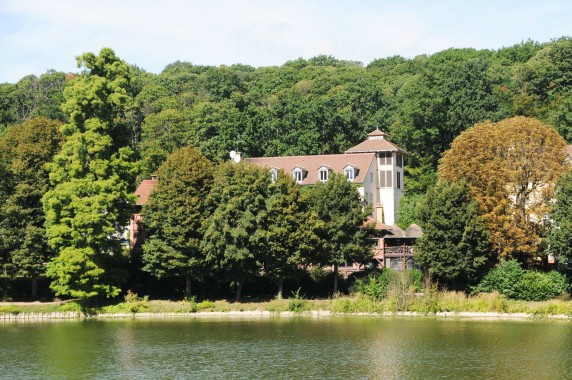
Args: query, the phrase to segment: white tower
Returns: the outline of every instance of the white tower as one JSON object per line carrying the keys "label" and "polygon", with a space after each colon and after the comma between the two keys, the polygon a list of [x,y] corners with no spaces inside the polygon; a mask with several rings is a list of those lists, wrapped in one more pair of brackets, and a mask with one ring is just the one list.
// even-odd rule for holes
{"label": "white tower", "polygon": [[373,215],[375,219],[388,225],[392,225],[396,223],[397,210],[399,202],[404,193],[404,163],[407,152],[390,142],[387,138],[387,134],[377,129],[367,135],[369,139],[346,151],[347,154],[358,153],[375,153],[376,161],[374,177],[375,179],[368,189],[364,187],[364,191],[368,194],[373,194],[371,201],[376,209],[383,211],[381,212],[374,211]]}

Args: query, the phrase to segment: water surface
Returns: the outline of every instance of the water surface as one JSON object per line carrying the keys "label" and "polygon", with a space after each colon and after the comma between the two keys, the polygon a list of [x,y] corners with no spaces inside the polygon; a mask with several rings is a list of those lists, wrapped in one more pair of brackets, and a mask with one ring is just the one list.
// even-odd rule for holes
{"label": "water surface", "polygon": [[251,320],[221,319],[114,320],[27,324],[0,324],[0,377],[8,379],[84,379],[88,378],[111,379],[217,379],[274,378],[308,379],[572,379],[572,323],[553,321],[497,321],[443,320],[428,318],[401,319],[396,318],[337,317],[317,319],[299,317]]}

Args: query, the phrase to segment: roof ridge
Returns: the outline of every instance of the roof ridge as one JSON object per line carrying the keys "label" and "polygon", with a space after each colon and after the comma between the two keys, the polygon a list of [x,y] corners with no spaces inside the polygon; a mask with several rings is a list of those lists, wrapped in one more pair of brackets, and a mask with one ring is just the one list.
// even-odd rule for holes
{"label": "roof ridge", "polygon": [[[243,159],[250,159],[248,160],[257,159],[263,159],[282,158],[286,158],[307,157],[321,157],[342,156],[350,156],[348,153],[340,153],[336,154],[328,154],[314,155],[310,154],[306,155],[291,155],[279,156],[257,157],[247,157]],[[372,152],[359,152],[358,154],[375,154]],[[357,154],[352,154],[350,155],[354,156]]]}

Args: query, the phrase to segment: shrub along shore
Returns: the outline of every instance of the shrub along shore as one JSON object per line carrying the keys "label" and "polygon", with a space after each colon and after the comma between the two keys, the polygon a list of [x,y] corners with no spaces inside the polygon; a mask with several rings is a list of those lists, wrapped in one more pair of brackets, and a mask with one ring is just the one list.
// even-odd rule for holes
{"label": "shrub along shore", "polygon": [[572,302],[557,299],[539,302],[510,300],[497,293],[484,293],[473,296],[468,296],[460,292],[430,292],[404,295],[389,295],[386,299],[378,301],[362,295],[337,297],[326,299],[305,299],[296,295],[288,299],[256,300],[241,302],[232,302],[224,300],[211,301],[205,300],[199,302],[193,299],[180,301],[152,300],[132,294],[123,302],[99,306],[88,306],[78,302],[54,303],[0,303],[0,321],[73,319],[74,318],[112,318],[137,316],[142,317],[188,315],[212,316],[231,315],[258,316],[280,316],[301,315],[318,316],[341,315],[403,316],[469,317],[474,318],[497,318],[506,319],[542,317],[572,319]]}

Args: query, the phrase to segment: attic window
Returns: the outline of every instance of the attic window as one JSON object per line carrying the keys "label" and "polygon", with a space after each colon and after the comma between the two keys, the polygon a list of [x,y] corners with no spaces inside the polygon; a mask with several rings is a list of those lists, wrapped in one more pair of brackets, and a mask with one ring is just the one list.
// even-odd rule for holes
{"label": "attic window", "polygon": [[270,174],[272,183],[275,183],[277,179],[278,175],[278,173],[276,169],[270,169]]}
{"label": "attic window", "polygon": [[296,182],[301,183],[303,179],[303,173],[302,169],[298,168],[296,168],[292,171],[293,175],[293,179],[294,178]]}
{"label": "attic window", "polygon": [[355,176],[355,173],[354,168],[350,167],[344,169],[344,173],[349,181],[353,181]]}
{"label": "attic window", "polygon": [[321,182],[326,182],[328,179],[329,174],[329,170],[327,168],[323,167],[319,169],[319,178]]}

